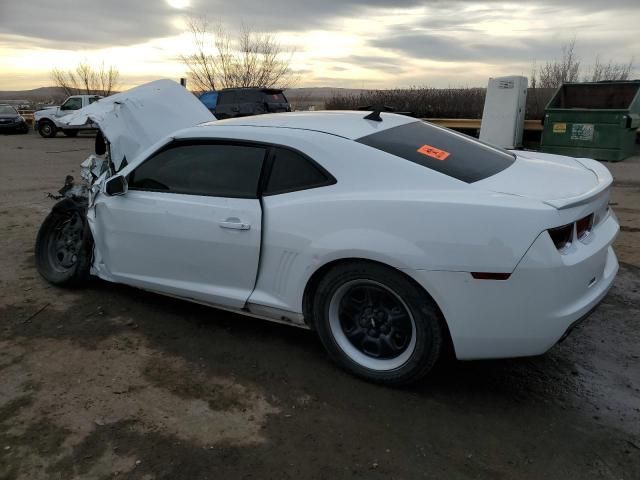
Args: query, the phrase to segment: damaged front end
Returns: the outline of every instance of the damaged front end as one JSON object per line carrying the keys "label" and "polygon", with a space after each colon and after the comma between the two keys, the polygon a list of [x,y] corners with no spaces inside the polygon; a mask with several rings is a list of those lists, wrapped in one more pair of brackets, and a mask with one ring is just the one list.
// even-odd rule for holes
{"label": "damaged front end", "polygon": [[77,184],[73,175],[66,175],[63,187],[58,190],[58,196],[48,192],[48,197],[57,200],[65,198],[78,200],[85,199],[85,203],[90,206],[93,202],[93,198],[97,195],[104,180],[114,173],[114,169],[110,161],[108,150],[108,146],[105,141],[102,132],[98,131],[96,138],[96,145],[95,149],[96,153],[92,154],[80,164],[80,174],[82,181]]}
{"label": "damaged front end", "polygon": [[192,93],[172,80],[157,80],[99,100],[65,117],[63,122],[71,128],[78,127],[92,123],[98,126],[95,152],[81,164],[81,176],[86,183],[84,191],[83,185],[71,185],[65,180],[64,192],[59,193],[65,197],[80,196],[89,198],[89,206],[106,179],[118,172],[145,150],[179,130],[217,119],[209,111]]}
{"label": "damaged front end", "polygon": [[57,285],[79,285],[92,274],[104,277],[100,273],[101,255],[94,245],[93,238],[101,233],[95,231],[95,199],[102,194],[109,194],[104,188],[106,181],[124,168],[130,161],[139,162],[141,153],[160,142],[172,140],[171,134],[181,129],[216,120],[209,110],[192,94],[175,82],[168,80],[158,80],[97,101],[65,118],[65,123],[71,127],[93,123],[99,126],[95,144],[95,152],[81,163],[81,181],[76,182],[73,176],[67,175],[63,186],[56,195],[49,193],[49,197],[59,200],[41,226],[36,242],[36,262],[39,273],[47,280]]}

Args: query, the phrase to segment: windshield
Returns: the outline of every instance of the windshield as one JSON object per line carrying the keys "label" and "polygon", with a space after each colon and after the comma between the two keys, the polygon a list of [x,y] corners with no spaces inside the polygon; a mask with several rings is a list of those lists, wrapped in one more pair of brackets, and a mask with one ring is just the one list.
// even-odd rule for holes
{"label": "windshield", "polygon": [[17,115],[17,112],[12,106],[8,105],[0,105],[0,114],[12,114]]}
{"label": "windshield", "polygon": [[489,177],[505,169],[514,163],[515,155],[501,148],[490,145],[471,137],[454,131],[421,121],[417,121],[388,129],[360,138],[358,142],[397,156],[465,182],[472,183]]}

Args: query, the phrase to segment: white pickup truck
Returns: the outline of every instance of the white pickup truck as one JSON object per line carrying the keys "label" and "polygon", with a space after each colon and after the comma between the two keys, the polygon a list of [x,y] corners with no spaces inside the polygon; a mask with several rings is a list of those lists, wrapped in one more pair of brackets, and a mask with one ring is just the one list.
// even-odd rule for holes
{"label": "white pickup truck", "polygon": [[48,138],[55,137],[58,131],[62,131],[67,136],[72,137],[77,135],[79,130],[86,130],[98,128],[94,124],[90,123],[86,125],[80,126],[69,127],[64,120],[64,117],[76,111],[93,103],[103,97],[95,95],[74,95],[67,98],[62,105],[50,107],[34,112],[34,130],[38,131],[42,137]]}

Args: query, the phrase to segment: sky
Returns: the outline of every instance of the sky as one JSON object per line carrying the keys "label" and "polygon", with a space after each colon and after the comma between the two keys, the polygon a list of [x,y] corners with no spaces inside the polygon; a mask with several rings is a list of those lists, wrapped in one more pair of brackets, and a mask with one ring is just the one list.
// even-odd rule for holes
{"label": "sky", "polygon": [[640,78],[640,0],[521,0],[517,2],[456,0],[84,0],[0,0],[0,90],[22,90],[51,85],[50,72],[52,68],[71,68],[84,59],[94,64],[117,65],[124,88],[159,78],[179,79],[187,74],[179,56],[193,50],[191,35],[185,32],[188,17],[206,17],[211,23],[221,22],[230,32],[242,25],[274,34],[284,49],[294,51],[290,66],[297,74],[299,87],[389,88],[415,86],[448,87],[485,86],[488,78],[503,75],[530,75],[534,63],[540,64],[561,56],[561,47],[575,37],[577,53],[586,69],[597,56],[619,62],[635,59],[635,76]]}

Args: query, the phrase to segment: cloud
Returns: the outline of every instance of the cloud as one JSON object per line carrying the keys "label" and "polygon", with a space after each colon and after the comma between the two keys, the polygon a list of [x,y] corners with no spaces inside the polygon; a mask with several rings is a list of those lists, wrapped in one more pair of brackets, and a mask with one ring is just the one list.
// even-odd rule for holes
{"label": "cloud", "polygon": [[178,10],[162,0],[84,0],[80,3],[75,0],[0,0],[0,36],[20,36],[41,47],[69,49],[91,46],[116,46],[140,43],[154,38],[170,36],[181,32],[175,25],[175,20],[187,15],[204,16],[213,21],[221,21],[229,28],[234,28],[244,23],[257,30],[265,31],[282,30],[305,30],[311,27],[330,26],[331,20],[341,16],[354,15],[368,9],[412,7],[421,4],[420,0],[352,0],[275,0],[267,2],[259,0],[194,0],[188,9]]}
{"label": "cloud", "polygon": [[[509,21],[521,6],[536,6],[539,13],[551,15],[555,12],[571,10],[585,16],[599,11],[630,10],[640,14],[640,3],[636,0],[566,0],[559,4],[554,0],[523,1],[519,4],[496,0],[481,1],[465,0],[273,0],[191,0],[188,9],[178,10],[162,0],[85,0],[79,4],[76,0],[1,0],[0,5],[0,40],[20,36],[25,43],[31,43],[42,48],[72,49],[129,45],[181,33],[176,21],[186,15],[205,16],[212,21],[220,21],[232,30],[243,22],[256,30],[271,31],[303,31],[313,29],[340,30],[346,20],[397,12],[413,8],[417,10],[412,25],[403,25],[404,31],[418,27],[431,34],[436,45],[442,45],[455,54],[464,57],[465,53],[453,47],[447,38],[438,38],[432,33],[473,31],[475,24],[481,21]],[[416,36],[409,33],[405,36],[396,36],[388,46],[408,53],[415,50]],[[575,23],[575,18],[569,18],[569,23]],[[405,47],[398,42],[407,42]]]}
{"label": "cloud", "polygon": [[[562,46],[575,37],[577,42],[577,54],[587,59],[601,53],[624,59],[631,57],[640,44],[632,18],[640,16],[640,2],[636,0],[614,0],[607,2],[592,0],[569,0],[559,3],[547,0],[512,2],[496,1],[475,2],[469,1],[439,2],[423,13],[412,24],[392,26],[381,35],[369,39],[368,45],[387,55],[393,53],[406,58],[450,62],[497,63],[543,61],[557,58],[561,53]],[[609,27],[615,23],[617,28]]]}
{"label": "cloud", "polygon": [[85,0],[79,3],[75,0],[55,0],[3,1],[0,5],[0,35],[9,36],[21,36],[23,42],[33,43],[40,47],[59,48],[63,49],[84,48],[91,46],[120,46],[143,42],[151,38],[163,37],[178,33],[172,22],[178,12],[163,1],[115,0]]}
{"label": "cloud", "polygon": [[344,60],[368,68],[397,68],[406,62],[394,56],[366,55],[352,55]]}
{"label": "cloud", "polygon": [[296,58],[306,84],[332,84],[330,74],[335,74],[335,85],[354,86],[364,80],[391,86],[434,81],[440,83],[476,82],[504,69],[527,74],[534,59],[540,62],[559,57],[561,46],[575,34],[577,38],[577,52],[586,65],[599,53],[604,57],[624,61],[640,51],[636,22],[640,15],[640,1],[634,0],[521,0],[312,0],[191,0],[187,9],[172,8],[167,0],[50,0],[0,0],[0,70],[1,75],[27,75],[26,71],[47,70],[66,59],[69,64],[80,49],[91,58],[93,52],[114,58],[122,67],[123,77],[139,75],[184,75],[178,56],[188,47],[188,39],[173,37],[183,31],[178,21],[186,15],[205,16],[212,22],[221,21],[230,33],[242,23],[255,30],[281,33],[299,54]]}
{"label": "cloud", "polygon": [[[470,43],[450,35],[441,35],[422,33],[404,33],[389,36],[385,38],[373,40],[369,43],[376,48],[394,51],[403,55],[415,58],[454,62],[459,61],[494,61],[500,59],[510,60],[520,59],[533,49],[531,43],[524,45],[515,44],[511,41],[502,43]],[[557,50],[557,45],[553,44],[553,51]],[[540,49],[537,44],[534,49]]]}
{"label": "cloud", "polygon": [[[416,32],[412,33],[393,33],[383,38],[371,40],[369,44],[376,48],[403,56],[415,59],[451,62],[502,63],[513,62],[518,63],[539,60],[550,60],[558,57],[561,53],[561,48],[570,40],[571,36],[550,35],[543,38],[537,38],[533,35],[525,38],[513,38],[493,36],[477,32],[472,35],[473,39],[457,37],[449,33],[437,34]],[[594,37],[578,39],[578,53],[585,52],[595,57],[594,53],[611,51],[608,42],[617,45],[624,44],[624,38],[610,38],[605,41]]]}

